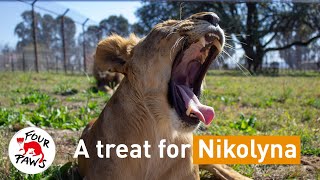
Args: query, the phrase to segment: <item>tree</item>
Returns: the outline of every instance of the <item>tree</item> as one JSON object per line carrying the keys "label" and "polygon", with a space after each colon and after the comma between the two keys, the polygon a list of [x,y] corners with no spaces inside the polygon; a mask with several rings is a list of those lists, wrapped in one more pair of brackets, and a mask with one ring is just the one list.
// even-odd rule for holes
{"label": "tree", "polygon": [[142,27],[139,23],[135,23],[131,25],[130,28],[130,32],[132,32],[138,36],[138,37],[142,37],[146,34],[143,25]]}
{"label": "tree", "polygon": [[130,25],[128,22],[128,20],[121,15],[119,16],[111,15],[113,16],[109,16],[108,19],[104,19],[100,21],[99,26],[102,32],[102,36],[105,36],[103,37],[110,35],[111,33],[115,33],[118,34],[122,36],[127,36],[129,35],[129,31]]}
{"label": "tree", "polygon": [[[129,34],[129,29],[130,31],[133,27],[129,24],[127,19],[120,15],[121,16],[116,16],[112,15],[107,18],[100,21],[99,25],[92,25],[88,26],[85,32],[86,45],[86,49],[90,51],[95,48],[97,44],[102,38],[112,34],[113,33],[115,33],[124,36],[128,36]],[[83,40],[83,34],[81,33],[78,39],[79,44],[82,44]],[[140,30],[136,28],[135,28],[138,32]]]}
{"label": "tree", "polygon": [[[62,18],[63,17],[59,16],[55,18],[48,14],[44,14],[42,17],[40,13],[35,12],[36,28],[36,33],[38,48],[38,56],[42,61],[47,60],[47,65],[50,63],[49,60],[50,59],[56,60],[56,58],[62,59],[62,39],[61,28]],[[22,51],[25,47],[29,46],[28,49],[33,46],[32,25],[32,11],[26,11],[21,14],[23,21],[17,24],[15,28],[15,33],[19,38],[17,45],[17,50]],[[66,56],[69,62],[73,64],[77,59],[77,55],[81,52],[75,48],[76,46],[75,36],[76,34],[76,26],[74,21],[70,17],[66,16],[64,18],[64,33],[66,48]]]}
{"label": "tree", "polygon": [[[25,46],[33,42],[32,33],[32,11],[25,11],[21,14],[23,21],[17,24],[14,31],[16,32],[14,33],[18,36],[19,40],[17,43],[17,49],[20,50]],[[41,16],[40,14],[35,12],[35,18],[37,23],[36,26],[36,32],[39,32],[40,32],[41,26]],[[38,40],[40,35],[39,33],[38,33],[37,34]]]}
{"label": "tree", "polygon": [[[93,25],[89,25],[91,26],[88,26],[85,32],[85,50],[87,55],[86,62],[87,60],[86,64],[88,65],[92,64],[92,55],[95,50],[96,47],[99,41],[101,40],[102,36],[101,31],[99,27],[100,26]],[[78,42],[79,46],[81,44],[82,46],[84,38],[83,37],[83,33],[81,33],[78,38]],[[93,69],[88,67],[87,67],[87,69]]]}
{"label": "tree", "polygon": [[[310,7],[310,6],[301,5],[296,7],[297,9],[301,8],[299,13],[304,13],[306,14],[301,16],[296,17],[301,19],[295,23],[302,21],[306,23],[300,24],[297,28],[292,31],[288,31],[283,33],[275,39],[275,43],[280,47],[290,43],[297,39],[301,39],[306,42],[310,36],[316,36],[319,31],[319,24],[313,21],[317,18],[310,17],[311,13],[306,13],[305,8],[309,8],[308,12],[309,11],[315,11],[319,10],[317,6]],[[289,48],[279,52],[282,59],[288,64],[290,68],[300,69],[302,61],[316,61],[318,57],[319,41],[314,41],[306,46],[293,46]]]}
{"label": "tree", "polygon": [[[129,30],[131,29],[131,25],[129,24],[127,19],[120,15],[121,16],[116,16],[112,15],[107,18],[100,21],[99,25],[92,25],[88,26],[85,32],[86,38],[86,47],[90,49],[95,48],[97,44],[102,38],[110,35],[114,33],[124,36],[128,36],[129,34]],[[79,43],[82,43],[83,39],[83,34],[81,33],[79,37]]]}
{"label": "tree", "polygon": [[[85,31],[85,49],[87,53],[87,55],[91,55],[94,51],[99,41],[101,40],[102,36],[101,31],[99,27],[99,26],[94,25],[89,25]],[[83,39],[84,41],[83,34],[84,33],[81,33],[78,38],[78,44],[81,45],[83,44]],[[89,64],[89,62],[86,63]],[[88,61],[88,58],[87,59]]]}
{"label": "tree", "polygon": [[[76,27],[75,22],[70,17],[66,16],[64,18],[64,32],[65,40],[67,47],[67,48],[71,48],[75,45],[75,41]],[[62,17],[60,16],[58,16],[55,23],[57,24],[57,31],[60,33],[57,33],[58,38],[60,42],[62,41],[61,26]]]}
{"label": "tree", "polygon": [[[242,48],[248,57],[246,62],[248,70],[256,72],[260,69],[263,62],[263,58],[267,52],[283,50],[291,47],[300,45],[303,46],[307,45],[320,37],[319,25],[317,23],[320,19],[318,15],[320,13],[320,9],[319,5],[310,4],[284,3],[260,3],[256,2],[238,3],[203,2],[199,3],[185,2],[182,6],[183,17],[187,17],[192,14],[203,11],[209,11],[216,12],[221,19],[220,26],[230,35],[234,35],[237,41],[240,41]],[[153,26],[161,20],[165,20],[171,18],[176,19],[180,19],[180,3],[174,2],[163,2],[159,3],[147,3],[135,12],[140,19],[139,24],[145,28],[144,31],[149,31]],[[312,33],[305,35],[303,39],[296,39],[280,46],[272,46],[275,42],[276,37],[278,37],[289,31],[293,32],[300,28],[303,25],[309,26],[313,31]]]}
{"label": "tree", "polygon": [[[73,19],[67,16],[64,16],[64,36],[65,40],[66,56],[67,62],[70,64],[75,64],[77,59],[75,58],[75,54],[78,53],[79,53],[75,47],[76,47],[75,34],[76,36],[76,27],[75,23]],[[62,16],[59,16],[56,18],[57,30],[60,33],[57,33],[57,37],[58,37],[56,42],[55,47],[57,50],[60,49],[60,51],[57,51],[56,57],[60,57],[58,58],[63,59],[62,56],[62,51],[61,51],[63,47],[62,43],[63,39],[62,34]],[[72,68],[74,67],[72,66],[71,66]]]}
{"label": "tree", "polygon": [[3,44],[0,44],[0,51],[1,49],[0,54],[2,52],[5,47]]}
{"label": "tree", "polygon": [[[99,26],[93,25],[90,26],[89,25],[85,33],[86,35],[86,45],[90,48],[95,48],[95,47],[99,41],[100,41],[102,37],[102,33]],[[83,38],[81,38],[80,41],[82,43]]]}
{"label": "tree", "polygon": [[46,45],[48,48],[52,48],[53,45],[56,40],[57,42],[57,31],[58,33],[57,25],[56,21],[51,15],[45,14],[42,18],[40,23],[42,28],[40,32],[42,37],[37,39],[43,40]]}
{"label": "tree", "polygon": [[[36,26],[36,33],[38,44],[40,44],[46,47],[47,48],[51,48],[53,43],[57,40],[57,31],[56,20],[50,15],[45,13],[42,17],[39,13],[35,12]],[[15,34],[18,36],[19,40],[17,44],[17,49],[20,50],[27,45],[31,44],[33,42],[32,29],[32,11],[26,11],[21,14],[23,21],[17,24],[15,28]]]}
{"label": "tree", "polygon": [[10,53],[11,55],[14,51],[14,49],[7,44],[5,44],[4,47],[1,48],[1,53],[0,55],[1,59],[0,59],[2,62],[1,61],[2,68],[6,69],[10,63],[11,65],[11,69],[12,67],[12,58],[10,58]]}

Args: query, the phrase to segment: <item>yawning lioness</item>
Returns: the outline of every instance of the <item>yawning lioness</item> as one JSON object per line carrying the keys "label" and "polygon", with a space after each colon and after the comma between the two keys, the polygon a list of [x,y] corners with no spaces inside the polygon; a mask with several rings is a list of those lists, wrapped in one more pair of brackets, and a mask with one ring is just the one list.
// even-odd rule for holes
{"label": "yawning lioness", "polygon": [[[174,144],[179,145],[192,143],[192,132],[198,127],[199,123],[210,124],[215,115],[213,108],[200,103],[199,98],[202,81],[211,63],[223,49],[225,39],[223,30],[218,25],[219,19],[216,14],[209,12],[196,13],[185,20],[169,20],[156,25],[146,37],[140,40],[132,34],[128,39],[116,35],[112,35],[101,41],[96,50],[95,59],[102,68],[114,72],[123,73],[125,77],[97,120],[88,124],[81,137],[84,141],[91,157],[87,159],[82,156],[79,159],[79,170],[81,175],[87,179],[108,179],[112,180],[121,179],[153,180],[190,179],[199,179],[198,167],[192,164],[191,149],[187,149],[185,158],[176,158],[172,159],[168,157],[160,158],[158,144],[161,139],[166,139],[167,144]],[[111,151],[111,158],[97,158],[96,142],[101,140],[101,144],[126,144],[130,148],[131,143],[143,145],[146,140],[151,146],[150,152],[151,158],[144,157],[137,159],[129,157],[123,159],[116,156],[115,151]]]}

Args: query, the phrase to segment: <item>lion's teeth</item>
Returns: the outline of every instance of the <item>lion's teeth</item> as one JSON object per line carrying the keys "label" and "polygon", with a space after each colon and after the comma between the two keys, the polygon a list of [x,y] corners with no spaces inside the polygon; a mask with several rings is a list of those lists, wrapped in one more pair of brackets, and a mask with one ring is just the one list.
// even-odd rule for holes
{"label": "lion's teeth", "polygon": [[189,116],[191,112],[192,108],[191,109],[191,105],[189,105],[187,110],[186,111],[186,115]]}
{"label": "lion's teeth", "polygon": [[194,115],[195,114],[190,114],[190,117],[196,117],[194,118],[198,117]]}
{"label": "lion's teeth", "polygon": [[204,47],[206,43],[206,41],[204,37],[201,37],[199,41],[200,41],[201,45]]}
{"label": "lion's teeth", "polygon": [[217,35],[213,33],[208,33],[207,35],[210,37],[214,37],[218,39],[219,41],[220,39],[221,38]]}
{"label": "lion's teeth", "polygon": [[205,42],[206,45],[211,43],[215,40],[220,40],[220,38],[217,34],[213,33],[207,33],[205,36],[206,44]]}
{"label": "lion's teeth", "polygon": [[218,41],[217,39],[213,41],[213,45],[214,45],[220,53],[222,50],[221,43],[220,45],[219,39]]}
{"label": "lion's teeth", "polygon": [[195,114],[191,113],[192,107],[191,109],[191,105],[189,105],[187,111],[186,110],[186,115],[190,117],[197,117]]}

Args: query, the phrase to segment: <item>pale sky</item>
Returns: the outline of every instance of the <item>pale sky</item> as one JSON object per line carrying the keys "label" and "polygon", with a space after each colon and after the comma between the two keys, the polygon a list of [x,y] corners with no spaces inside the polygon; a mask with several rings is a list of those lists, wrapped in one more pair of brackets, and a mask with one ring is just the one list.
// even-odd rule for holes
{"label": "pale sky", "polygon": [[[77,33],[80,33],[82,31],[80,23],[84,22],[88,18],[90,19],[86,25],[98,24],[102,19],[107,18],[111,15],[121,15],[125,17],[131,24],[138,21],[138,17],[135,17],[135,12],[138,8],[142,6],[142,1],[59,1],[39,0],[35,5],[55,13],[50,13],[40,9],[36,7],[36,11],[41,13],[42,15],[45,13],[50,14],[54,17],[61,14],[68,8],[71,10],[66,14],[77,22]],[[17,42],[18,38],[14,33],[14,29],[17,24],[22,21],[21,13],[27,10],[31,10],[31,6],[23,2],[17,1],[0,1],[0,48],[7,44],[12,47],[15,47]],[[239,51],[235,54],[240,57],[242,56],[242,51]],[[238,60],[238,57],[233,58]]]}
{"label": "pale sky", "polygon": [[64,6],[74,10],[89,18],[98,22],[107,17],[111,15],[120,15],[120,14],[127,18],[130,23],[135,23],[138,19],[135,17],[134,12],[141,6],[141,2],[137,1],[131,2],[122,1],[116,2],[104,2],[100,1],[94,2],[80,1],[82,2],[71,1],[73,2],[57,2],[60,4]]}
{"label": "pale sky", "polygon": [[[122,1],[118,2],[112,1],[69,1],[71,2],[63,1],[43,1],[39,0],[36,4],[38,6],[54,12],[58,14],[62,14],[68,7],[71,10],[66,14],[78,22],[83,22],[87,17],[91,20],[86,24],[95,24],[99,23],[102,19],[106,18],[111,15],[121,15],[128,19],[129,23],[133,23],[138,20],[135,16],[135,11],[142,5],[140,1]],[[25,3],[17,1],[0,1],[0,21],[1,25],[0,30],[0,46],[3,46],[4,44],[8,44],[13,47],[15,46],[18,38],[14,33],[14,29],[17,24],[22,21],[21,14],[23,12],[26,10],[31,10],[31,6]],[[49,13],[37,8],[35,10],[42,14]],[[81,31],[81,26],[77,24],[78,31]],[[50,14],[53,16],[57,16],[55,14]]]}

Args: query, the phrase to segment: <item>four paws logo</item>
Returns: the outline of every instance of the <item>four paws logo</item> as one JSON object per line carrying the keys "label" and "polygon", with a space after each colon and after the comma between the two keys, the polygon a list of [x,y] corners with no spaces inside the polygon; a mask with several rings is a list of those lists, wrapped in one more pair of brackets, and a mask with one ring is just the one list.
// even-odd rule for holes
{"label": "four paws logo", "polygon": [[9,146],[9,157],[13,165],[19,170],[24,173],[29,174],[35,174],[40,173],[46,170],[52,163],[54,159],[55,155],[55,145],[53,140],[51,136],[45,131],[39,128],[33,127],[29,127],[21,130],[16,133],[11,140]]}

